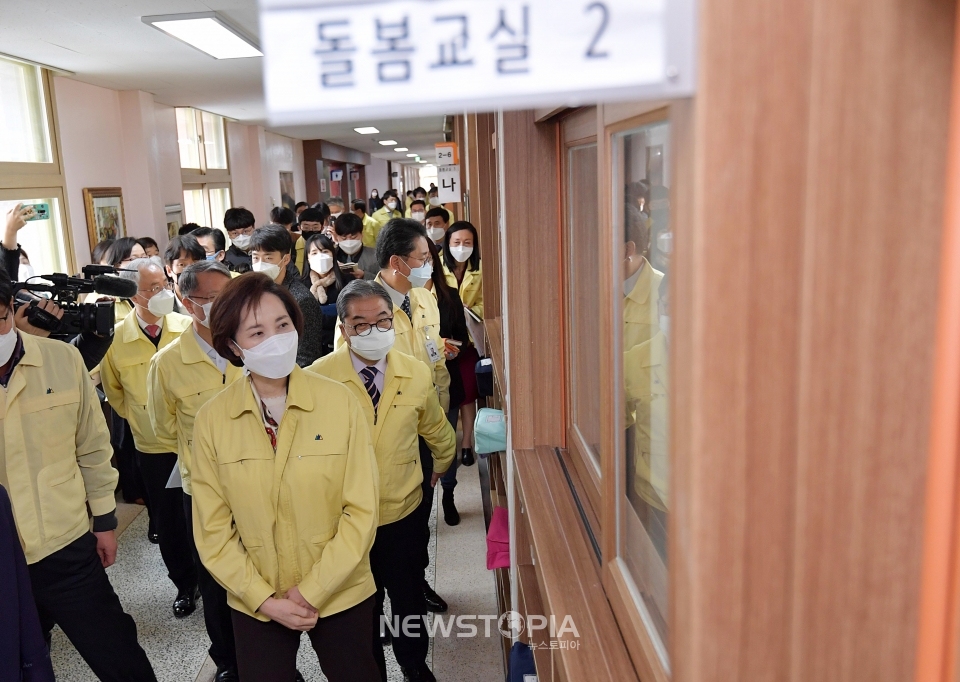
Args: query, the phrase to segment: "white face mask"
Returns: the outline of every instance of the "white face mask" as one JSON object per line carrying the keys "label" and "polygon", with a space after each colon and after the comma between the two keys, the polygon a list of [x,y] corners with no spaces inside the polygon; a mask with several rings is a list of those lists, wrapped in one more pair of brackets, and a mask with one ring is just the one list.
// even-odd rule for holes
{"label": "white face mask", "polygon": [[291,332],[274,335],[251,349],[241,350],[240,354],[245,368],[252,373],[271,379],[280,379],[289,376],[296,365],[299,337],[295,330]]}
{"label": "white face mask", "polygon": [[454,258],[460,263],[462,263],[468,260],[474,252],[474,248],[471,246],[451,246],[450,251]]}
{"label": "white face mask", "polygon": [[280,276],[280,269],[279,265],[268,263],[263,261],[260,261],[252,263],[252,270],[255,272],[259,272],[265,274],[275,281]]}
{"label": "white face mask", "polygon": [[352,239],[354,240],[346,240],[340,241],[338,245],[342,251],[349,255],[355,255],[362,247],[362,240]]}
{"label": "white face mask", "polygon": [[232,240],[233,244],[238,248],[245,251],[249,248],[251,239],[251,235],[241,234]]}
{"label": "white face mask", "polygon": [[440,227],[435,227],[433,228],[427,228],[428,237],[434,242],[439,242],[443,237],[445,233],[445,229]]}
{"label": "white face mask", "polygon": [[[213,302],[212,301],[202,305],[191,299],[189,299],[193,305],[195,313],[194,312],[194,317],[200,324],[209,329],[210,327],[210,319]],[[202,320],[195,314],[198,309],[202,311],[204,316]]]}
{"label": "white face mask", "polygon": [[422,223],[425,219],[425,213],[418,211],[416,212],[412,212],[411,215],[412,219]]}
{"label": "white face mask", "polygon": [[172,291],[164,289],[153,296],[149,299],[147,307],[150,313],[159,317],[162,317],[173,312],[174,309],[175,297]]}
{"label": "white face mask", "polygon": [[669,329],[670,317],[667,315],[659,315],[659,324],[660,330],[665,336],[669,337]]}
{"label": "white face mask", "polygon": [[433,207],[437,207],[441,205],[441,200],[440,202],[439,197],[430,197],[429,200],[429,204]]}
{"label": "white face mask", "polygon": [[406,277],[413,287],[424,287],[427,282],[430,281],[433,270],[432,262],[428,262],[426,265],[415,268],[411,268],[409,275],[404,275],[398,271],[397,272],[403,276]]}
{"label": "white face mask", "polygon": [[331,220],[335,221],[342,213],[341,212],[335,213],[331,212],[330,216]]}
{"label": "white face mask", "polygon": [[381,332],[375,327],[367,336],[349,336],[350,347],[353,352],[362,357],[368,360],[377,362],[384,358],[394,346],[395,340],[395,331],[391,329],[385,332]]}
{"label": "white face mask", "polygon": [[386,207],[391,211],[395,210],[397,206],[397,202],[393,200],[392,200],[385,202]]}
{"label": "white face mask", "polygon": [[333,268],[333,258],[329,254],[321,253],[309,255],[308,260],[311,270],[316,273],[322,275],[326,274]]}
{"label": "white face mask", "polygon": [[[4,334],[0,335],[0,365],[5,365],[10,359],[15,349],[17,342],[17,335],[15,327],[11,327],[10,331]],[[13,310],[10,310],[8,314],[13,315]]]}
{"label": "white face mask", "polygon": [[31,264],[20,264],[18,270],[18,280],[21,282],[25,282],[36,274]]}

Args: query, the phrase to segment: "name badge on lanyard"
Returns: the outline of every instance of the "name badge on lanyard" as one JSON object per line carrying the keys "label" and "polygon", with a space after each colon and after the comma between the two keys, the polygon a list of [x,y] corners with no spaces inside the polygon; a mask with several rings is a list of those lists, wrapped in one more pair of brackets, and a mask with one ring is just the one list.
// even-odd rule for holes
{"label": "name badge on lanyard", "polygon": [[431,362],[435,363],[442,359],[442,356],[438,349],[436,342],[433,340],[428,338],[425,344],[426,350]]}

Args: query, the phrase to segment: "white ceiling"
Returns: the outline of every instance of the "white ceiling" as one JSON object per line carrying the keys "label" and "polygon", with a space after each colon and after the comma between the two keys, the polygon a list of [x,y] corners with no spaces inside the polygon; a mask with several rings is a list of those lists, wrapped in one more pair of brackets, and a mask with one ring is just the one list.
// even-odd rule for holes
{"label": "white ceiling", "polygon": [[[256,40],[259,33],[256,0],[68,0],[0,0],[0,52],[73,72],[77,80],[117,90],[137,89],[152,93],[157,101],[172,106],[192,106],[252,124],[267,125],[262,79],[262,58],[217,60],[141,22],[140,16],[217,11]],[[442,141],[443,117],[421,119],[356,121],[347,124],[266,128],[298,139],[323,139],[395,161],[410,162],[406,155],[377,144],[378,139],[392,139],[433,162],[435,142]],[[361,125],[375,125],[382,134],[362,136],[352,130]]]}

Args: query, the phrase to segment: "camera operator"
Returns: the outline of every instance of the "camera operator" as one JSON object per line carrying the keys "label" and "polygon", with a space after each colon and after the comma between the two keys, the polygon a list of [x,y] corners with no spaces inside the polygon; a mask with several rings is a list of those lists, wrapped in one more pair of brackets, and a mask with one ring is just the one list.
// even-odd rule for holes
{"label": "camera operator", "polygon": [[[111,448],[106,424],[93,386],[78,351],[66,344],[19,333],[14,324],[13,285],[6,279],[0,283],[0,383],[5,409],[0,420],[3,444],[0,454],[0,483],[10,492],[18,533],[28,562],[33,594],[47,641],[54,625],[58,624],[99,679],[152,682],[156,679],[147,658],[137,639],[136,624],[124,611],[104,569],[114,563],[117,551],[114,491],[118,473],[110,466]],[[87,512],[88,504],[93,516],[92,533]]]}
{"label": "camera operator", "polygon": [[[7,213],[3,240],[0,244],[0,264],[4,270],[0,274],[0,279],[17,281],[21,249],[17,239],[18,232],[26,225],[26,219],[33,209],[19,204]],[[104,357],[112,342],[112,335],[99,336],[91,332],[84,332],[66,341],[79,350],[88,371],[97,366]],[[49,337],[51,332],[39,328],[29,323],[26,316],[30,306],[24,304],[16,311],[14,320],[18,330],[35,336]],[[64,315],[55,301],[41,300],[33,304],[59,319]]]}

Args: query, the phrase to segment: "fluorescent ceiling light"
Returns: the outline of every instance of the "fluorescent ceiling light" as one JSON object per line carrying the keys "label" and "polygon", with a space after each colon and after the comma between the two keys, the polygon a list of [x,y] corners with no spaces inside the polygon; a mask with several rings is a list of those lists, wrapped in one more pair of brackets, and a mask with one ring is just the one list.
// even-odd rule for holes
{"label": "fluorescent ceiling light", "polygon": [[399,143],[395,140],[381,140],[378,144],[385,146],[392,146],[397,144]]}
{"label": "fluorescent ceiling light", "polygon": [[215,12],[146,16],[141,18],[143,22],[217,59],[231,59],[255,57],[263,57],[262,53],[253,41]]}
{"label": "fluorescent ceiling light", "polygon": [[424,164],[428,163],[427,162],[426,160],[420,160],[419,163]]}
{"label": "fluorescent ceiling light", "polygon": [[360,127],[353,130],[358,133],[362,135],[373,134],[379,133],[378,129],[374,127]]}
{"label": "fluorescent ceiling light", "polygon": [[394,149],[395,152],[404,152],[408,151],[408,148],[404,147],[399,147]]}
{"label": "fluorescent ceiling light", "polygon": [[413,158],[418,156],[418,155],[414,153],[410,153],[405,155],[408,157]]}

